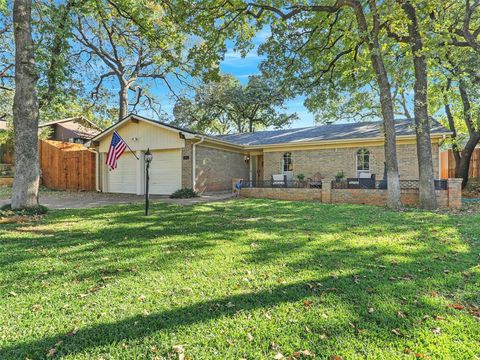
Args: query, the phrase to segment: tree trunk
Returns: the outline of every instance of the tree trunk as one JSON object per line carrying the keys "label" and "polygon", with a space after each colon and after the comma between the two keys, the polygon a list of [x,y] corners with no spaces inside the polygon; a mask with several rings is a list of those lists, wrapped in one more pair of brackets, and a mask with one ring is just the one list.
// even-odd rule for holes
{"label": "tree trunk", "polygon": [[430,133],[430,123],[428,113],[428,108],[427,91],[428,91],[426,58],[423,52],[423,43],[419,29],[416,15],[416,11],[412,4],[408,0],[402,3],[402,7],[410,21],[408,25],[409,39],[409,43],[412,50],[415,77],[414,92],[414,105],[417,151],[419,174],[419,206],[426,209],[433,209],[437,208],[437,204],[434,183],[434,175],[432,155],[432,149]]}
{"label": "tree trunk", "polygon": [[476,147],[480,140],[480,133],[474,133],[476,134],[471,134],[464,148],[461,152],[460,161],[456,162],[455,177],[463,179],[462,184],[462,188],[465,188],[468,182],[470,165],[471,158]]}
{"label": "tree trunk", "polygon": [[120,121],[125,118],[128,114],[128,110],[129,96],[128,92],[129,90],[127,85],[121,84],[121,88],[119,92],[119,108],[118,121]]}
{"label": "tree trunk", "polygon": [[[394,105],[391,92],[391,88],[381,52],[381,48],[378,39],[379,25],[378,18],[376,18],[373,34],[368,38],[368,43],[372,65],[376,75],[376,79],[380,92],[380,96],[381,110],[383,119],[385,143],[384,148],[387,171],[387,205],[389,208],[398,209],[402,206],[399,177],[396,144],[396,136],[394,116]],[[354,9],[360,31],[365,34],[369,31],[362,5],[359,1],[354,1]],[[376,13],[375,3],[372,3],[372,12]]]}
{"label": "tree trunk", "polygon": [[38,127],[39,115],[36,85],[38,77],[34,59],[34,46],[31,33],[31,0],[15,0],[13,14],[15,46],[15,92],[13,108],[13,113],[15,164],[15,174],[12,195],[12,208],[17,209],[34,207],[38,206],[39,170],[38,135]]}

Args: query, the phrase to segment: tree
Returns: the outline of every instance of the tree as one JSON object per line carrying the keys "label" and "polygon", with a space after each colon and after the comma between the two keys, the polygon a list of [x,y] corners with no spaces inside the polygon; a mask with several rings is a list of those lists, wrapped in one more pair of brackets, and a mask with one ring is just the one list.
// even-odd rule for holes
{"label": "tree", "polygon": [[[154,19],[162,25],[155,28],[156,41],[149,42],[145,30],[116,6],[115,2],[97,1],[92,6],[88,4],[80,9],[76,17],[74,37],[83,46],[86,57],[85,61],[94,69],[94,75],[98,78],[97,83],[92,92],[92,96],[94,100],[98,98],[102,87],[112,76],[117,82],[119,87],[118,94],[118,120],[122,119],[131,111],[135,111],[136,107],[143,101],[151,107],[155,104],[153,99],[146,90],[148,86],[146,80],[160,80],[173,92],[169,77],[173,75],[178,81],[184,81],[183,73],[185,62],[184,53],[185,37],[168,14],[155,7],[153,2],[146,2],[152,7],[146,7],[142,24],[148,23],[151,27],[155,15],[161,19]],[[129,93],[135,93],[135,99],[131,102]],[[98,59],[100,63],[91,63],[93,59]]]}
{"label": "tree", "polygon": [[473,152],[480,141],[480,111],[477,99],[480,94],[480,78],[478,74],[478,69],[480,65],[480,18],[479,13],[480,1],[471,2],[466,0],[463,2],[457,2],[451,6],[439,6],[435,14],[435,21],[441,25],[436,30],[440,50],[436,57],[437,62],[436,75],[442,82],[433,84],[441,96],[437,96],[437,105],[442,106],[447,119],[446,123],[452,132],[452,148],[455,160],[455,176],[463,179],[462,186],[467,186],[470,162]]}
{"label": "tree", "polygon": [[428,109],[428,89],[427,58],[425,51],[423,35],[420,26],[417,11],[415,5],[409,0],[397,0],[406,15],[406,35],[394,33],[389,27],[389,34],[398,41],[406,43],[410,46],[414,72],[414,108],[417,154],[419,173],[419,206],[426,209],[435,209],[437,206],[434,183],[434,176],[430,130],[430,119]]}
{"label": "tree", "polygon": [[[246,51],[251,48],[251,38],[256,31],[269,24],[272,31],[272,36],[263,51],[269,56],[262,70],[268,77],[280,79],[286,94],[305,93],[306,83],[310,90],[329,82],[333,82],[341,85],[340,90],[350,89],[346,81],[349,76],[351,81],[356,76],[355,71],[366,74],[365,67],[372,70],[373,76],[368,79],[363,78],[361,84],[374,82],[379,94],[379,104],[383,120],[385,139],[385,154],[388,177],[388,206],[392,208],[400,208],[400,188],[396,148],[396,138],[394,116],[394,102],[387,69],[384,59],[384,48],[381,42],[382,31],[380,14],[375,0],[369,0],[367,5],[358,0],[337,0],[333,5],[322,5],[284,1],[280,2],[263,1],[253,2],[221,2],[205,1],[199,6],[191,5],[190,16],[199,20],[198,31],[207,34],[212,34],[209,38],[211,44],[220,43],[222,33],[227,37],[235,37],[237,47]],[[345,71],[337,82],[337,65]],[[359,61],[358,67],[338,65],[344,60],[351,65]],[[307,105],[311,108],[315,107],[315,100],[307,100]],[[334,92],[330,86],[330,94]]]}
{"label": "tree", "polygon": [[30,208],[38,206],[39,168],[38,141],[38,126],[39,114],[36,87],[38,77],[34,57],[34,47],[31,30],[31,0],[14,0],[13,16],[15,47],[15,92],[13,108],[14,145],[16,162],[12,196],[12,209]]}
{"label": "tree", "polygon": [[222,76],[219,82],[207,82],[197,89],[194,99],[181,98],[177,101],[174,111],[176,125],[193,128],[199,131],[219,134],[233,132],[251,132],[269,127],[278,128],[285,127],[298,118],[296,114],[284,114],[284,97],[280,90],[270,82],[257,76],[251,76],[246,85],[241,85],[239,81],[232,76]]}

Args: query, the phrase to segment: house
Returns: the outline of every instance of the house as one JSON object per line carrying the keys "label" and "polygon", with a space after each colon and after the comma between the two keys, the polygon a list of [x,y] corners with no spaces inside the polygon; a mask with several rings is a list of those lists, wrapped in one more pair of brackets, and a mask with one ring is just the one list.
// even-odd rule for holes
{"label": "house", "polygon": [[[384,172],[384,139],[381,130],[381,122],[335,124],[295,129],[272,130],[249,133],[214,136],[203,135],[190,130],[135,115],[130,115],[93,138],[89,145],[97,152],[97,190],[105,192],[143,194],[145,186],[143,153],[149,148],[154,157],[150,169],[150,190],[152,194],[169,194],[183,187],[195,188],[199,192],[229,190],[233,178],[241,178],[254,181],[271,179],[273,175],[284,174],[290,179],[302,173],[307,178],[319,173],[324,178],[334,178],[337,173],[343,171],[346,177],[356,177],[374,174],[381,179]],[[404,120],[396,123],[399,168],[401,179],[418,179],[415,135],[412,120]],[[117,169],[108,171],[105,161],[114,129],[130,146],[120,158]],[[435,176],[440,177],[439,145],[451,132],[436,122],[431,131]]]}
{"label": "house", "polygon": [[101,129],[96,125],[82,116],[75,117],[58,120],[40,124],[38,129],[42,130],[48,128],[50,129],[50,135],[47,140],[52,140],[83,144],[90,140],[101,132]]}
{"label": "house", "polygon": [[[9,164],[12,162],[11,153],[6,145],[2,144],[0,144],[0,164]],[[0,133],[7,130],[8,129],[7,122],[3,120],[0,119]]]}

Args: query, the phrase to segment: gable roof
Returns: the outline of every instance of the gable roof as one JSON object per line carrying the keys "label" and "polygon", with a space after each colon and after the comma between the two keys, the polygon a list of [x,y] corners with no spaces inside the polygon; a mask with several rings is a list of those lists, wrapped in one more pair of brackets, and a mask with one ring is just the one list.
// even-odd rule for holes
{"label": "gable roof", "polygon": [[144,121],[149,123],[181,133],[193,135],[197,135],[197,133],[191,130],[166,123],[161,121],[155,120],[138,115],[134,114],[129,114],[121,120],[113,124],[95,136],[91,141],[96,141],[103,137],[113,130],[117,128],[127,121],[132,119]]}
{"label": "gable roof", "polygon": [[72,122],[82,123],[83,122],[89,124],[91,127],[101,131],[102,129],[94,123],[89,120],[83,116],[76,116],[78,117],[74,117],[57,120],[39,124],[39,128],[40,128],[57,124]]}
{"label": "gable roof", "polygon": [[[377,122],[368,122],[337,124],[332,124],[319,126],[291,129],[273,130],[261,131],[250,133],[243,133],[214,136],[214,138],[224,141],[231,142],[238,145],[248,146],[263,145],[270,145],[287,143],[292,144],[304,142],[329,141],[342,140],[367,139],[383,137],[382,126],[383,122],[379,121]],[[395,123],[396,132],[397,136],[415,136],[414,120],[397,120]],[[447,135],[452,133],[436,121],[432,121],[431,134]]]}

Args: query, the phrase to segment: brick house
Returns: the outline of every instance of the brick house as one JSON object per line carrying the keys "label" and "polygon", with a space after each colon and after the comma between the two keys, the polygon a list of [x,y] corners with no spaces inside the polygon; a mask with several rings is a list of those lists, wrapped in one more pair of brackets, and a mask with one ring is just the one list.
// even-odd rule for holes
{"label": "brick house", "polygon": [[[335,124],[297,129],[271,130],[252,133],[210,136],[135,115],[130,115],[93,138],[89,145],[97,153],[96,183],[98,191],[140,194],[144,194],[144,152],[149,148],[153,155],[150,171],[150,188],[152,194],[169,194],[180,188],[189,187],[201,192],[230,190],[232,179],[239,178],[253,181],[270,180],[273,175],[283,174],[290,180],[301,174],[308,178],[320,174],[323,179],[332,179],[341,171],[348,177],[375,174],[379,180],[383,177],[384,165],[383,137],[380,122]],[[397,121],[398,162],[401,179],[418,179],[415,136],[412,121]],[[117,169],[110,172],[105,164],[113,130],[117,131],[130,147],[120,158]],[[435,177],[440,177],[439,145],[451,132],[436,122],[431,131]]]}

